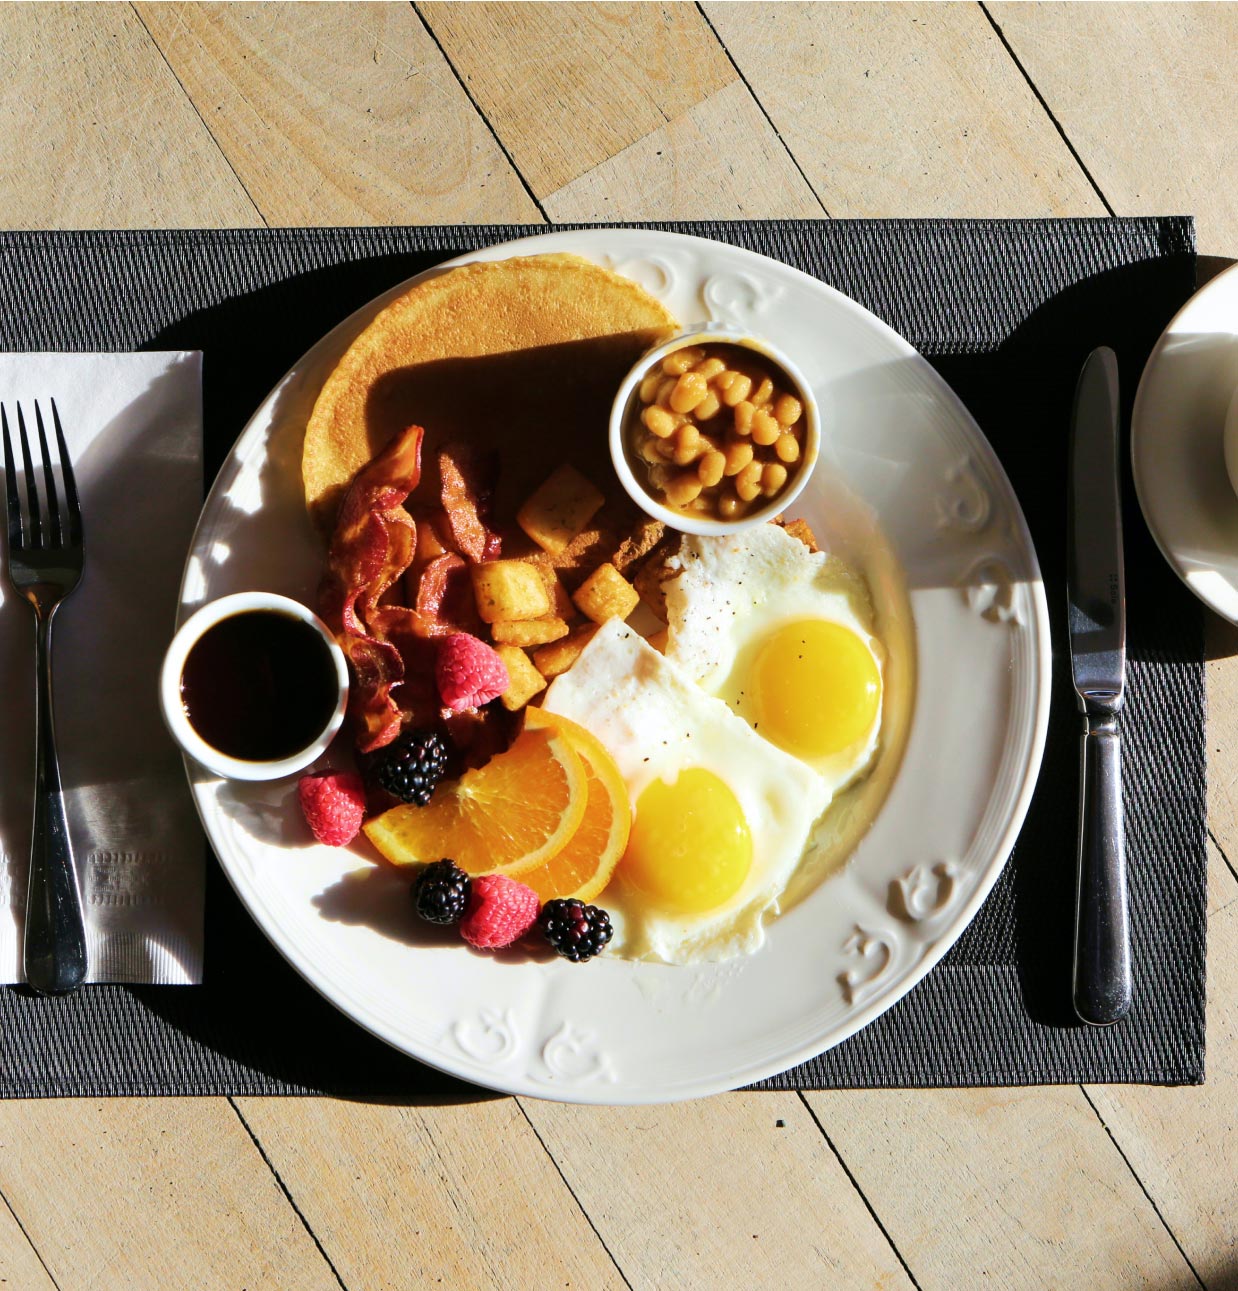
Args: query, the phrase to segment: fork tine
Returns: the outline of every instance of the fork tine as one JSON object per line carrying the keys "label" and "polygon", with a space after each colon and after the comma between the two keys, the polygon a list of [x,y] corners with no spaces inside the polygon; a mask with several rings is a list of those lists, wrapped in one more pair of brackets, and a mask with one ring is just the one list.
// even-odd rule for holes
{"label": "fork tine", "polygon": [[6,499],[6,511],[8,530],[8,542],[10,551],[18,549],[22,546],[22,522],[12,447],[6,408],[0,403],[0,427],[3,437],[3,453]]}
{"label": "fork tine", "polygon": [[30,548],[38,548],[42,546],[42,528],[36,479],[32,462],[22,407],[19,401],[17,405],[17,416],[20,442],[27,489]]}
{"label": "fork tine", "polygon": [[54,476],[40,403],[35,400],[35,416],[41,453],[51,533],[50,537],[51,545],[58,548],[62,543],[62,523]]}
{"label": "fork tine", "polygon": [[83,534],[80,505],[72,462],[66,444],[55,399],[53,397],[50,401],[61,466],[66,503],[68,508],[69,530],[69,540],[74,545],[81,545],[83,541]]}

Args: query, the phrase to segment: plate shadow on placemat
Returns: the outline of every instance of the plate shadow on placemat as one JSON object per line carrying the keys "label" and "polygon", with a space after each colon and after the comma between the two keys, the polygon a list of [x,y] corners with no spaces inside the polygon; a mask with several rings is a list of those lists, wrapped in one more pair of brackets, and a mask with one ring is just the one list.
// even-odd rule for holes
{"label": "plate shadow on placemat", "polygon": [[[1062,635],[1067,433],[1074,382],[1085,355],[1098,343],[1118,350],[1127,417],[1139,374],[1156,337],[1194,287],[1193,228],[1185,218],[1139,218],[1096,221],[782,221],[656,225],[744,245],[809,271],[874,310],[925,353],[967,404],[1003,461],[1027,514],[1047,586],[1054,633],[1054,701],[1044,765],[1035,799],[1010,864],[972,925],[931,974],[893,1009],[841,1046],[762,1085],[771,1088],[935,1086],[1093,1081],[1195,1082],[1203,1075],[1204,750],[1201,612],[1155,551],[1126,480],[1130,672],[1124,747],[1137,995],[1131,1018],[1107,1032],[1082,1028],[1069,1013],[1078,728]],[[284,371],[347,314],[402,279],[465,250],[545,229],[481,227],[83,234],[0,234],[0,340],[10,349],[202,348],[207,478],[212,478],[242,426]],[[211,857],[208,864],[206,986],[190,988],[98,986],[59,1001],[37,1000],[21,990],[0,991],[0,1094],[317,1093],[414,1101],[469,1100],[485,1093],[406,1058],[351,1024],[298,977],[257,929]],[[58,277],[74,283],[74,294],[57,310],[35,289]],[[958,705],[969,703],[966,678],[959,677]]]}

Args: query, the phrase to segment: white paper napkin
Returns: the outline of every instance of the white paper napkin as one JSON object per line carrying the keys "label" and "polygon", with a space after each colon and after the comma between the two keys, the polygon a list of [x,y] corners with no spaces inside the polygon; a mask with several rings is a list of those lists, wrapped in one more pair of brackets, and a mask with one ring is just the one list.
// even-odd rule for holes
{"label": "white paper napkin", "polygon": [[[54,709],[67,816],[82,886],[91,981],[186,984],[201,981],[205,841],[189,795],[180,755],[163,726],[156,697],[160,660],[174,629],[179,582],[202,497],[201,355],[197,351],[123,354],[0,354],[0,391],[16,446],[15,403],[21,401],[31,430],[34,399],[57,401],[81,499],[86,552],[83,580],[57,612],[53,635]],[[22,981],[22,934],[33,803],[34,693],[34,617],[0,575],[0,982]]]}

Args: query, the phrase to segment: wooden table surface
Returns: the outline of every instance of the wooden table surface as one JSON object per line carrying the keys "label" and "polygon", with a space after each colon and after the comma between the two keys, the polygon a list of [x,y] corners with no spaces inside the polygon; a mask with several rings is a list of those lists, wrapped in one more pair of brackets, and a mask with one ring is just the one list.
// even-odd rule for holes
{"label": "wooden table surface", "polygon": [[[225,226],[799,216],[1031,216],[1194,213],[1204,255],[1238,256],[1238,9],[1230,5],[734,4],[22,4],[0,8],[0,226],[27,228]],[[1238,632],[1209,622],[1209,923],[1207,1083],[1201,1088],[1070,1087],[1018,1090],[734,1094],[662,1109],[592,1109],[510,1098],[427,1105],[263,1098],[0,1102],[0,1286],[22,1288],[755,1287],[1238,1287],[1238,849]]]}

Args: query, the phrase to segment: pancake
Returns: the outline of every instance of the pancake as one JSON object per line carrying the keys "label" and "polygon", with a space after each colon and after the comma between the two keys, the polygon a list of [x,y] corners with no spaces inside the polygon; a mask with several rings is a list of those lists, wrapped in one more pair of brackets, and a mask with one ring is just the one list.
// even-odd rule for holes
{"label": "pancake", "polygon": [[410,504],[433,499],[437,494],[436,448],[457,439],[499,453],[500,473],[494,515],[500,525],[560,462],[571,462],[611,498],[621,492],[608,458],[607,427],[614,391],[640,355],[678,325],[666,308],[636,283],[576,256],[555,254],[467,265],[426,278],[383,310],[352,344],[321,390],[306,429],[302,461],[306,504],[319,527],[329,529],[347,481],[397,433],[413,423],[425,426],[425,477]]}

